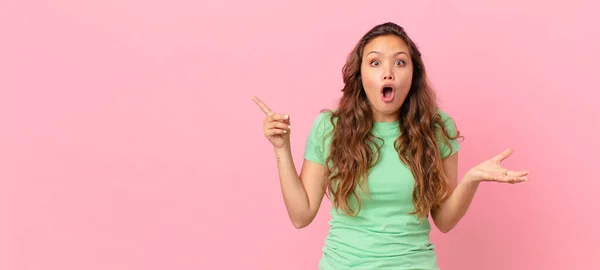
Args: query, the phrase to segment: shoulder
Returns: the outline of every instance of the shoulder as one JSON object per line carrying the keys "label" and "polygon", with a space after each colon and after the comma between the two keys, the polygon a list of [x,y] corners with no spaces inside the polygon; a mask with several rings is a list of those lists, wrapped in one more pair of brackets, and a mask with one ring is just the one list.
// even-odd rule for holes
{"label": "shoulder", "polygon": [[[456,136],[457,134],[457,128],[458,130],[456,123],[454,119],[451,115],[444,111],[440,109],[438,109],[438,114],[440,117],[441,121],[446,129],[447,129],[450,136]],[[435,125],[439,127],[439,126],[440,125],[436,124]]]}
{"label": "shoulder", "polygon": [[308,136],[308,142],[317,144],[317,142],[324,143],[329,141],[332,137],[334,129],[334,124],[336,121],[333,117],[334,111],[330,110],[322,110],[317,114],[312,123]]}
{"label": "shoulder", "polygon": [[460,149],[460,145],[457,139],[457,135],[459,135],[454,119],[450,115],[441,109],[437,112],[441,119],[441,121],[446,129],[450,138],[440,132],[441,130],[440,128],[436,133],[441,142],[439,145],[440,151],[443,159],[455,153]]}
{"label": "shoulder", "polygon": [[312,125],[312,129],[314,132],[321,133],[327,132],[333,129],[335,121],[335,119],[332,124],[333,111],[331,110],[322,110],[318,114],[313,121]]}
{"label": "shoulder", "polygon": [[304,158],[320,164],[325,164],[325,158],[329,152],[329,144],[331,139],[331,135],[334,127],[331,120],[333,115],[332,111],[322,110],[314,119],[311,127],[306,141]]}
{"label": "shoulder", "polygon": [[452,117],[448,114],[448,113],[441,109],[438,109],[438,116],[439,114],[443,122],[450,121],[454,122],[453,121]]}
{"label": "shoulder", "polygon": [[452,116],[443,110],[439,109],[438,110],[437,114],[440,116],[442,122],[448,129],[452,130],[456,129],[456,125],[455,121]]}

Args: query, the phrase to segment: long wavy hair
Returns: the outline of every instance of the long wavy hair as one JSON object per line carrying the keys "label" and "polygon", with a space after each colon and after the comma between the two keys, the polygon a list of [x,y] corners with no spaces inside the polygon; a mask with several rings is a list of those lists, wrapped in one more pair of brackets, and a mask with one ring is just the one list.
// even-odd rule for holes
{"label": "long wavy hair", "polygon": [[[361,81],[361,66],[364,47],[374,38],[384,35],[395,35],[405,41],[408,46],[413,66],[412,83],[408,94],[399,111],[399,127],[402,132],[395,142],[395,147],[401,160],[410,168],[415,180],[415,187],[412,197],[415,208],[410,214],[416,214],[421,220],[427,217],[430,210],[438,206],[449,194],[449,181],[444,171],[441,154],[438,147],[440,138],[444,138],[444,142],[451,150],[449,139],[457,139],[460,135],[457,129],[455,138],[451,136],[445,126],[439,113],[435,94],[428,81],[420,51],[401,26],[388,22],[374,27],[363,36],[348,56],[343,69],[343,81],[345,85],[342,90],[343,94],[339,102],[337,110],[330,110],[332,123],[334,127],[329,156],[326,161],[328,178],[325,182],[326,194],[332,201],[333,206],[337,209],[342,209],[347,215],[355,215],[361,210],[357,187],[365,187],[369,170],[378,162],[380,149],[376,142],[379,138],[370,133],[374,125],[372,108],[369,103]],[[353,196],[356,200],[358,208],[353,210],[348,200]]]}

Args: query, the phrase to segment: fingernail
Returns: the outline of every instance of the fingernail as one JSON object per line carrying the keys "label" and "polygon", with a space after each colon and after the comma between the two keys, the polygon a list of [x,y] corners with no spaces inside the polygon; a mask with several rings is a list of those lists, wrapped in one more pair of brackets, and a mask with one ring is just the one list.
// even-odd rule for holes
{"label": "fingernail", "polygon": [[285,115],[285,119],[288,119],[289,117],[289,115]]}
{"label": "fingernail", "polygon": [[289,124],[288,129],[291,129],[291,125],[290,126]]}

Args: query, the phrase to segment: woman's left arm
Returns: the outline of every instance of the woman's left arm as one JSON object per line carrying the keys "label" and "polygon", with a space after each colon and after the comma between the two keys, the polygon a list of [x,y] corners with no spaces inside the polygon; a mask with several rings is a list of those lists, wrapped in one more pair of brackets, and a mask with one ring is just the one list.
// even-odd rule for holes
{"label": "woman's left arm", "polygon": [[498,155],[481,163],[467,172],[460,183],[458,183],[458,153],[452,155],[443,160],[444,170],[447,177],[450,183],[451,194],[440,207],[431,210],[432,219],[439,230],[444,233],[448,232],[454,228],[466,213],[472,201],[480,183],[484,181],[490,181],[508,183],[519,183],[527,180],[529,171],[515,171],[509,170],[500,166],[500,162],[509,157],[514,150],[508,149]]}

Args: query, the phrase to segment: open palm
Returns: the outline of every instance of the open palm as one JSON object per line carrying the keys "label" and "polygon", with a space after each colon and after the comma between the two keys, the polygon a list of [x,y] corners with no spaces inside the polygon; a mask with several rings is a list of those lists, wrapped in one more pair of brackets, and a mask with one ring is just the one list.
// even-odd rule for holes
{"label": "open palm", "polygon": [[490,159],[486,160],[469,170],[466,175],[466,179],[470,181],[481,182],[486,181],[511,183],[511,184],[523,182],[528,180],[529,171],[518,171],[510,170],[501,166],[500,163],[507,158],[513,153],[513,149],[508,149]]}

